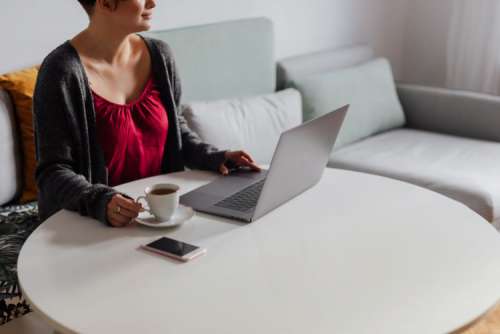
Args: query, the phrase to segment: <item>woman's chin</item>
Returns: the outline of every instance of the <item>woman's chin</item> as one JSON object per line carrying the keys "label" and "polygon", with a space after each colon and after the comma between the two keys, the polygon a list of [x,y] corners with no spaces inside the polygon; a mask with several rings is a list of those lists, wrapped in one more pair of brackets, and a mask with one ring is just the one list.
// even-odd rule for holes
{"label": "woman's chin", "polygon": [[147,31],[151,29],[151,24],[148,22],[144,22],[140,24],[136,27],[135,31],[136,30],[135,32],[138,32]]}
{"label": "woman's chin", "polygon": [[142,25],[144,30],[150,30],[151,28],[151,24],[148,20],[148,22],[146,22]]}

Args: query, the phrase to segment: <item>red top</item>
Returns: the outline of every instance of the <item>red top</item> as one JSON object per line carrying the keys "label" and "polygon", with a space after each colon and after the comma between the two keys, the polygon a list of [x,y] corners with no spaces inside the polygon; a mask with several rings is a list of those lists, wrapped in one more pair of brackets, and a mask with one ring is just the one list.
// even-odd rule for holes
{"label": "red top", "polygon": [[161,101],[159,92],[152,79],[150,78],[139,98],[135,101],[124,105],[111,102],[93,92],[98,141],[103,149],[108,171],[108,184],[113,186],[142,178],[160,174],[168,130],[168,119],[166,110]]}

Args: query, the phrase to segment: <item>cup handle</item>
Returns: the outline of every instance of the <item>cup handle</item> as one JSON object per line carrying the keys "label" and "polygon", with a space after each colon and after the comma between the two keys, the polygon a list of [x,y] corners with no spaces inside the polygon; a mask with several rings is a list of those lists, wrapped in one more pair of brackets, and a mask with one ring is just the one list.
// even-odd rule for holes
{"label": "cup handle", "polygon": [[[150,213],[151,213],[151,211],[147,203],[147,201],[146,197],[144,196],[140,196],[134,201],[137,203],[141,204],[143,206],[144,210]],[[141,203],[140,200],[144,200],[146,203],[144,204]]]}

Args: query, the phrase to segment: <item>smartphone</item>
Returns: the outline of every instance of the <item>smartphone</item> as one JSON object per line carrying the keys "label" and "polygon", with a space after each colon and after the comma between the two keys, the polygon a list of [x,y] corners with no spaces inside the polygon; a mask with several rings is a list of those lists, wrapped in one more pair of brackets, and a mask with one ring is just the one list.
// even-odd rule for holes
{"label": "smartphone", "polygon": [[206,249],[205,249],[180,241],[165,237],[163,237],[140,247],[146,250],[163,255],[185,262],[205,253],[206,253]]}

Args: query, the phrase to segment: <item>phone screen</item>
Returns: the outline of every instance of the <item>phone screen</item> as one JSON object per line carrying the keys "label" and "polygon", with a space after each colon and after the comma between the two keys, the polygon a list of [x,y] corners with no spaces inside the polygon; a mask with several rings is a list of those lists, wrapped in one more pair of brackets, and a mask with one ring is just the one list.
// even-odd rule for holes
{"label": "phone screen", "polygon": [[165,237],[163,237],[150,243],[145,246],[155,249],[181,257],[193,251],[198,249],[199,247],[189,244],[176,240]]}

